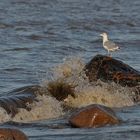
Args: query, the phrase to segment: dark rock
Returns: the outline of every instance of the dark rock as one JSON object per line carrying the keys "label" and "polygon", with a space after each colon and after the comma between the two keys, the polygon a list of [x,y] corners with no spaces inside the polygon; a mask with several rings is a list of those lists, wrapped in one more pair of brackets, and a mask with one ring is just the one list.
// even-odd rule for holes
{"label": "dark rock", "polygon": [[123,86],[127,86],[131,87],[139,85],[140,79],[140,72],[134,69],[128,65],[119,60],[117,60],[113,58],[108,56],[98,55],[97,55],[86,65],[84,69],[87,76],[91,82],[95,81],[99,79],[105,82],[112,81],[113,81]]}
{"label": "dark rock", "polygon": [[7,93],[6,97],[5,95],[0,97],[0,107],[4,108],[7,112],[7,113],[11,115],[11,117],[13,117],[18,113],[18,109],[21,108],[23,108],[29,111],[30,111],[30,109],[27,105],[27,103],[34,103],[32,102],[37,101],[36,98],[38,94],[42,94],[43,93],[39,92],[41,88],[41,87],[37,85],[32,85],[34,86],[28,86],[17,89],[12,91],[8,93]]}
{"label": "dark rock", "polygon": [[101,127],[106,125],[110,125],[119,124],[120,122],[120,121],[117,117],[112,109],[108,107],[100,105],[94,104],[93,104],[78,110],[69,118],[69,124],[70,122],[71,126],[81,128],[86,128],[97,127]]}
{"label": "dark rock", "polygon": [[11,128],[0,128],[0,140],[28,140],[27,136],[22,132],[20,130]]}
{"label": "dark rock", "polygon": [[74,90],[75,86],[69,84],[62,81],[59,81],[55,80],[57,81],[52,81],[48,83],[48,85],[47,90],[50,95],[60,101],[64,101],[64,98],[65,100],[68,96],[69,95],[73,97],[74,99],[75,97],[75,93],[74,95],[75,91]]}

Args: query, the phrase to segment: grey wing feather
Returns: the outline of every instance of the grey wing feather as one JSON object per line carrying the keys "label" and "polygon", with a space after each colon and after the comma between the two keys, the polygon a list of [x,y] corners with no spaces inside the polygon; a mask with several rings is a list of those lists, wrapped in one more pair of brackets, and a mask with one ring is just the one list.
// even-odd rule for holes
{"label": "grey wing feather", "polygon": [[104,44],[104,46],[107,46],[109,48],[107,49],[112,49],[117,47],[118,46],[114,43],[110,41],[106,41]]}

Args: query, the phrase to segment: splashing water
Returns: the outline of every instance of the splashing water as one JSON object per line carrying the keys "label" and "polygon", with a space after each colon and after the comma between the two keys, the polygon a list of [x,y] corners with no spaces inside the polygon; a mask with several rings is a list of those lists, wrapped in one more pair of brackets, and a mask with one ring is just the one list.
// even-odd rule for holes
{"label": "splashing water", "polygon": [[6,122],[11,120],[10,114],[9,116],[6,111],[1,107],[0,108],[0,123]]}
{"label": "splashing water", "polygon": [[34,103],[30,104],[29,105],[31,109],[31,111],[27,111],[26,109],[19,109],[18,113],[12,118],[10,115],[8,115],[6,111],[2,108],[0,108],[0,123],[7,122],[7,121],[24,122],[29,122],[37,120],[50,119],[59,117],[63,115],[63,110],[61,106],[61,102],[57,101],[56,99],[49,96],[44,95],[42,96],[39,95],[37,98],[38,101],[37,102],[35,101]]}
{"label": "splashing water", "polygon": [[[71,59],[66,59],[63,63],[53,69],[53,80],[57,80],[59,79],[64,81],[69,84],[75,85],[76,86],[75,90],[76,98],[69,96],[68,97],[65,101],[65,102],[68,106],[75,107],[80,107],[95,103],[105,105],[112,107],[116,107],[129,106],[134,105],[134,103],[132,97],[133,94],[132,89],[131,91],[129,87],[122,87],[119,85],[113,82],[111,83],[105,83],[99,80],[98,81],[90,84],[85,74],[82,70],[84,67],[84,62],[79,58],[69,58]],[[44,83],[43,86],[45,85]]]}
{"label": "splashing water", "polygon": [[18,114],[14,117],[13,121],[15,121],[22,122],[23,119],[23,122],[28,122],[31,121],[36,120],[40,120],[47,119],[56,118],[63,115],[63,111],[61,105],[62,104],[55,99],[51,97],[44,95],[46,96],[38,96],[37,98],[38,102],[34,102],[34,103],[29,106],[31,106],[31,110],[30,112],[24,109],[21,109]]}
{"label": "splashing water", "polygon": [[[85,65],[83,61],[79,58],[70,58],[63,61],[65,62],[53,68],[52,69],[52,74],[53,76],[51,81],[45,80],[42,84],[41,88],[42,87],[40,92],[44,94],[42,95],[38,95],[37,97],[37,101],[35,101],[31,104],[27,105],[32,109],[29,111],[25,109],[19,109],[17,114],[13,117],[12,117],[2,108],[0,108],[0,122],[14,121],[17,122],[32,122],[30,121],[49,119],[56,118],[64,115],[65,113],[63,109],[63,105],[66,105],[70,107],[81,107],[96,103],[112,107],[118,107],[129,106],[134,105],[133,98],[133,94],[134,94],[131,88],[126,87],[122,87],[119,85],[115,83],[105,83],[99,80],[95,82],[91,83],[88,80],[88,79],[85,74],[82,70],[83,69]],[[52,81],[56,81],[54,80],[60,80],[68,84],[74,85],[75,87],[75,98],[69,95],[64,101],[59,101],[55,99],[56,98],[50,96],[47,90],[48,83]]]}

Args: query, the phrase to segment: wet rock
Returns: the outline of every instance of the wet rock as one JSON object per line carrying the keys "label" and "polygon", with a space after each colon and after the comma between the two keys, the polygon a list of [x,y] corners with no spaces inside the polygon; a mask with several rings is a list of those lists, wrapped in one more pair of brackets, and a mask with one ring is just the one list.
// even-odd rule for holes
{"label": "wet rock", "polygon": [[78,110],[69,118],[69,124],[70,122],[71,126],[81,128],[101,127],[106,125],[110,125],[119,124],[120,122],[120,121],[117,117],[112,109],[108,107],[96,104],[92,104],[94,105],[90,105],[86,107],[82,108]]}
{"label": "wet rock", "polygon": [[5,109],[7,113],[11,115],[11,117],[13,117],[18,113],[18,109],[21,108],[23,108],[29,111],[30,111],[30,109],[28,105],[26,104],[28,103],[32,103],[37,100],[36,99],[36,98],[38,94],[42,94],[38,91],[40,91],[41,87],[37,85],[32,85],[34,86],[28,86],[17,89],[12,91],[6,94],[8,95],[4,96],[1,96],[0,99],[0,107],[4,108]]}
{"label": "wet rock", "polygon": [[50,82],[48,84],[47,90],[50,95],[60,101],[64,101],[69,95],[73,97],[74,99],[75,97],[75,93],[74,95],[75,91],[74,90],[75,86],[69,84],[62,81],[56,81],[58,80]]}
{"label": "wet rock", "polygon": [[0,140],[28,140],[27,136],[22,132],[20,130],[11,128],[0,128]]}
{"label": "wet rock", "polygon": [[87,76],[91,82],[95,81],[99,79],[105,82],[112,81],[118,83],[123,86],[127,86],[131,87],[139,85],[140,81],[140,72],[134,69],[128,65],[119,60],[117,60],[111,57],[101,55],[97,55],[86,65],[84,69]]}

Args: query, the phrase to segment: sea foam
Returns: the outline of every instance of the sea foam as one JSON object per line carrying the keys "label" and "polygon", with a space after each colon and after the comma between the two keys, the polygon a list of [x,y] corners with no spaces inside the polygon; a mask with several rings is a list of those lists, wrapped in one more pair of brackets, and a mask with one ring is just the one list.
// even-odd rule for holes
{"label": "sea foam", "polygon": [[70,58],[68,59],[67,59],[61,64],[57,66],[53,69],[53,80],[57,80],[60,79],[64,81],[69,84],[71,84],[75,86],[75,92],[76,98],[74,98],[70,96],[65,100],[65,102],[68,106],[75,107],[80,107],[95,103],[104,105],[112,107],[119,107],[135,105],[132,98],[133,92],[130,87],[123,87],[113,82],[107,83],[105,83],[99,80],[94,82],[90,83],[84,72],[85,71],[82,71],[85,65],[83,61],[79,58]]}
{"label": "sea foam", "polygon": [[[41,84],[41,89],[39,92],[43,93],[42,94],[38,94],[35,101],[32,103],[27,105],[32,109],[30,111],[22,108],[18,109],[18,113],[13,117],[9,114],[2,108],[0,108],[0,122],[14,121],[19,122],[31,122],[37,120],[41,120],[48,119],[57,118],[64,115],[67,112],[64,112],[63,107],[64,105],[77,108],[85,106],[92,104],[98,104],[105,105],[111,107],[119,107],[130,106],[134,105],[134,103],[133,99],[134,93],[132,89],[128,87],[123,87],[113,82],[107,83],[105,83],[99,80],[94,82],[90,83],[83,70],[85,63],[80,59],[82,58],[77,58],[73,57],[73,58],[66,59],[63,63],[56,66],[51,69],[52,79],[45,79]],[[48,84],[48,83],[54,81],[58,81],[62,81],[70,85],[73,85],[74,89],[75,98],[69,95],[64,101],[59,101],[57,100],[49,94],[47,90]]]}

